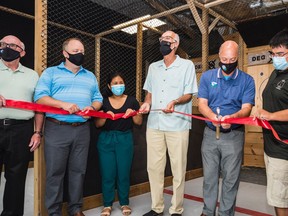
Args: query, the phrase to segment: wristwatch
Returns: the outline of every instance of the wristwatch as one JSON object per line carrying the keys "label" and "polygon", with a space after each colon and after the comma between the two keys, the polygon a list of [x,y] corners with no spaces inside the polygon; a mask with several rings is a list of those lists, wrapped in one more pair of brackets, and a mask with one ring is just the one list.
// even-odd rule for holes
{"label": "wristwatch", "polygon": [[42,136],[43,138],[43,134],[42,131],[34,131],[34,134],[39,134],[41,138]]}

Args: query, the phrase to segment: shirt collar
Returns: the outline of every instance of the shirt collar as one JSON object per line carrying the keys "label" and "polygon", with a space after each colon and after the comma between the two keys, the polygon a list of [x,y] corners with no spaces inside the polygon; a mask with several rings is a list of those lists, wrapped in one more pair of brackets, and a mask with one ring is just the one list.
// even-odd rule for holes
{"label": "shirt collar", "polygon": [[[73,73],[73,72],[66,68],[64,63],[66,62],[62,62],[59,66],[58,64],[58,68],[63,70],[63,69],[72,73]],[[78,72],[76,74],[80,73],[81,72],[86,72],[86,71],[81,65],[80,68]]]}
{"label": "shirt collar", "polygon": [[[0,60],[0,70],[12,70],[6,66],[3,61],[4,60]],[[14,71],[12,72],[19,72],[24,73],[23,66],[19,61],[19,63],[18,68]]]}
{"label": "shirt collar", "polygon": [[[180,61],[180,57],[177,55],[176,54],[176,59],[174,61],[168,68],[175,67],[179,67],[181,65]],[[166,68],[166,66],[164,62],[164,59],[161,60],[163,61],[160,61],[159,67],[162,67]]]}
{"label": "shirt collar", "polygon": [[[238,76],[239,72],[238,68],[236,68],[236,72],[235,70],[231,76],[231,79],[236,79]],[[221,68],[219,68],[217,72],[217,78],[221,78],[224,79],[224,76],[222,72],[221,73]]]}

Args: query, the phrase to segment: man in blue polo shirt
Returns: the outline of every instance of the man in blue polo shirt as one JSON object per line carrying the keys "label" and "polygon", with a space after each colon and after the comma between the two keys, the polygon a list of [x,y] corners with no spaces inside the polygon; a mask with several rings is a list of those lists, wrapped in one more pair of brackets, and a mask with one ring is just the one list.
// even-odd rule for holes
{"label": "man in blue polo shirt", "polygon": [[48,113],[46,114],[45,133],[45,150],[46,172],[46,189],[45,202],[49,215],[58,216],[62,215],[63,187],[63,182],[67,166],[68,186],[68,209],[69,215],[78,216],[84,216],[81,210],[83,199],[83,186],[90,140],[90,128],[86,118],[73,114],[80,110],[99,110],[102,105],[102,97],[99,91],[98,84],[95,75],[81,66],[84,59],[84,46],[80,39],[74,38],[70,38],[63,43],[63,54],[66,60],[58,66],[47,68],[43,73],[40,78],[36,88],[34,100],[38,103],[64,109],[72,115],[63,115]]}
{"label": "man in blue polo shirt", "polygon": [[[221,46],[219,52],[220,63],[219,64],[220,68],[207,71],[201,77],[198,96],[199,102],[199,111],[207,118],[218,121],[219,124],[206,121],[207,125],[204,131],[204,136],[202,144],[202,156],[204,176],[203,190],[204,206],[202,215],[214,216],[215,214],[218,197],[219,179],[220,173],[222,177],[222,188],[218,215],[234,215],[236,199],[239,183],[239,178],[243,155],[244,135],[244,125],[220,123],[228,118],[245,117],[249,116],[254,103],[255,93],[255,85],[252,77],[237,68],[238,52],[238,45],[233,41],[226,41]],[[216,127],[220,127],[220,134],[216,137]]]}

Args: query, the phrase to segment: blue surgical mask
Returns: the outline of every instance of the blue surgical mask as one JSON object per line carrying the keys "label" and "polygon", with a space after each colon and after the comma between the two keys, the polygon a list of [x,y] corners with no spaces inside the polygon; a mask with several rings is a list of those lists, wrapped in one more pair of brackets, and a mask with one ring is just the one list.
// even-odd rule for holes
{"label": "blue surgical mask", "polygon": [[280,70],[282,71],[288,68],[288,62],[286,61],[286,57],[284,56],[282,57],[275,57],[271,58],[273,59],[273,65],[276,70]]}
{"label": "blue surgical mask", "polygon": [[111,86],[111,90],[114,95],[119,96],[123,94],[125,90],[125,85],[123,84],[118,84],[120,85],[115,85]]}

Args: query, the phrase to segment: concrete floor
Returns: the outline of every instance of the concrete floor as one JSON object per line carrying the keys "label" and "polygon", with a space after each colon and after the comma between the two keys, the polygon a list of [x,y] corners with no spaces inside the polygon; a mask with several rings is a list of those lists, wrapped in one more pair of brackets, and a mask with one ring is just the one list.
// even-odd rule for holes
{"label": "concrete floor", "polygon": [[[253,182],[253,179],[263,179],[263,172],[265,175],[265,170],[260,171],[253,169],[244,170],[243,173],[237,200],[236,216],[253,215],[263,216],[274,215],[274,211],[272,207],[267,205],[266,198],[266,185],[245,182],[242,180]],[[187,182],[186,181],[185,191],[184,210],[183,216],[198,216],[201,214],[203,206],[202,197],[202,192],[203,178],[198,178]],[[150,193],[147,193],[130,199],[130,205],[133,211],[131,215],[140,216],[150,210],[151,201],[150,198]],[[34,191],[33,182],[33,169],[29,169],[27,176],[26,189],[25,212],[24,216],[33,216],[33,195]],[[164,215],[169,215],[168,211],[171,200],[171,193],[172,187],[166,188],[164,193],[165,201],[165,208]],[[92,209],[84,212],[86,216],[91,216],[100,215],[102,207]],[[113,206],[112,216],[122,216],[118,202],[115,202]],[[2,201],[3,189],[5,181],[2,174],[0,191]],[[2,202],[0,202],[0,211],[2,211]],[[245,175],[250,176],[250,177],[246,179]],[[256,176],[259,171],[257,178],[251,176]]]}

